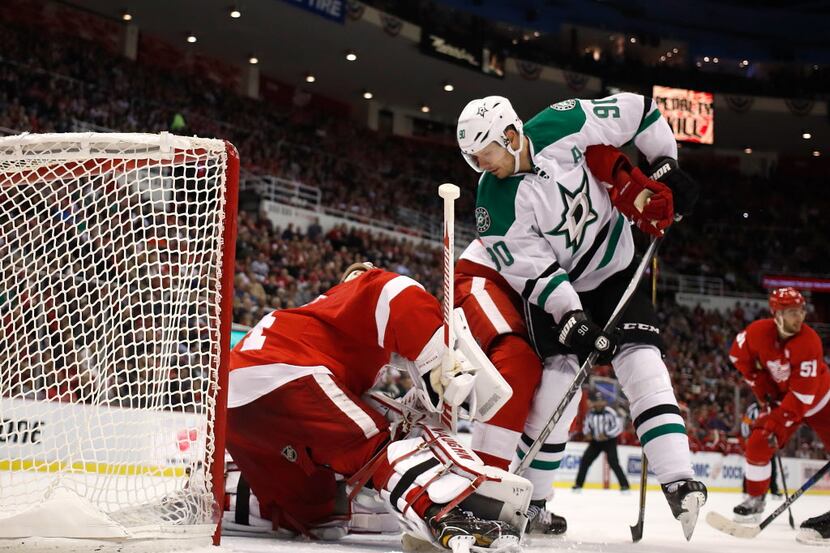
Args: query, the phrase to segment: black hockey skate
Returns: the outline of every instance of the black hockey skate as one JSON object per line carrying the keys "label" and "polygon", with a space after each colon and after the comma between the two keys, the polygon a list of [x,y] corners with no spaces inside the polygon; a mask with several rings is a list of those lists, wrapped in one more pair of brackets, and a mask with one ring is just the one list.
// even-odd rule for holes
{"label": "black hockey skate", "polygon": [[706,502],[708,495],[707,488],[702,482],[693,480],[682,480],[662,485],[662,489],[670,507],[673,515],[681,524],[686,540],[690,540],[696,524],[700,510]]}
{"label": "black hockey skate", "polygon": [[436,520],[436,516],[444,505],[433,505],[428,509],[424,518],[435,540],[442,546],[448,549],[456,549],[457,545],[451,542],[467,541],[471,545],[485,548],[500,549],[512,545],[519,546],[520,532],[507,523],[499,520],[487,520],[479,518],[472,514],[457,507],[453,508],[441,520]]}
{"label": "black hockey skate", "polygon": [[560,535],[565,533],[567,529],[567,523],[565,518],[551,512],[546,509],[546,501],[543,499],[531,501],[527,513],[528,518],[527,533],[532,534],[539,534]]}
{"label": "black hockey skate", "polygon": [[733,517],[736,522],[747,523],[754,523],[759,521],[765,509],[765,499],[763,495],[759,496],[749,496],[745,501],[733,508],[734,517]]}
{"label": "black hockey skate", "polygon": [[830,545],[830,510],[826,513],[809,519],[801,523],[796,538],[798,542],[813,545]]}

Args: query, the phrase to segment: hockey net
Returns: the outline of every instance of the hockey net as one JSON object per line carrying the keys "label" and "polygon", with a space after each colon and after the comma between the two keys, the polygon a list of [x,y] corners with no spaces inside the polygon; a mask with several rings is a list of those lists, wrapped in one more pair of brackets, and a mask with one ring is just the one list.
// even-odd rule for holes
{"label": "hockey net", "polygon": [[0,549],[42,545],[89,550],[89,539],[119,546],[136,541],[160,543],[210,543],[221,509],[224,411],[231,310],[238,159],[234,146],[222,141],[169,134],[82,134],[22,135],[0,139],[0,473]]}

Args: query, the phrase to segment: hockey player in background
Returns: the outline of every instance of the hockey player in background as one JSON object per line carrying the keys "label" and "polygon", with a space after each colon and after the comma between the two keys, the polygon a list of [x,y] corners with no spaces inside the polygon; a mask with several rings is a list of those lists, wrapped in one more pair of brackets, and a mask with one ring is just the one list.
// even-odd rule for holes
{"label": "hockey player in background", "polygon": [[[697,198],[697,185],[676,167],[666,177],[667,185],[648,178],[614,148],[599,148],[590,173],[586,164],[587,148],[598,143],[618,147],[632,141],[654,167],[676,166],[677,148],[671,130],[651,99],[626,93],[599,100],[567,100],[548,107],[524,125],[506,98],[493,96],[469,102],[458,119],[457,140],[466,161],[482,175],[478,183],[475,217],[479,239],[501,277],[528,303],[536,306],[545,317],[533,326],[532,336],[542,357],[558,356],[562,361],[562,378],[555,379],[553,397],[563,397],[581,360],[596,350],[599,363],[611,363],[630,403],[637,433],[675,517],[689,540],[707,495],[705,485],[694,479],[685,427],[661,353],[662,344],[656,315],[645,291],[640,287],[620,320],[621,334],[606,334],[602,329],[636,270],[633,239],[628,220],[644,232],[658,237],[673,221],[675,208],[680,215],[688,213]],[[548,411],[534,418],[539,424],[525,430],[531,441],[538,436],[556,403],[538,407]],[[521,456],[529,445],[519,443]]]}
{"label": "hockey player in background", "polygon": [[808,424],[821,439],[826,449],[830,443],[830,373],[823,357],[822,343],[817,333],[805,322],[805,300],[800,292],[790,287],[773,290],[768,301],[773,317],[754,321],[736,336],[730,351],[730,360],[749,385],[759,402],[768,406],[770,410],[757,416],[746,444],[745,457],[745,475],[749,497],[733,509],[737,521],[758,521],[765,508],[765,494],[769,486],[772,472],[771,461],[775,452],[786,444],[802,422]]}
{"label": "hockey player in background", "polygon": [[[250,521],[322,539],[336,539],[345,534],[348,501],[338,491],[338,477],[344,477],[355,492],[362,487],[374,489],[397,515],[404,531],[447,549],[460,543],[495,549],[516,545],[526,522],[524,517],[530,497],[530,482],[483,463],[442,429],[418,421],[420,409],[439,411],[443,402],[456,406],[469,399],[476,373],[459,350],[455,353],[456,365],[449,371],[442,369],[443,323],[439,303],[413,279],[357,263],[348,269],[341,282],[304,307],[276,311],[264,317],[232,350],[229,380],[227,448],[241,472],[241,483],[225,518],[230,524]],[[387,420],[362,399],[394,352],[406,359],[415,384],[409,395],[410,418],[392,430]],[[475,516],[477,498],[498,499],[504,507],[500,520]],[[396,432],[403,426],[411,426],[416,432]]]}

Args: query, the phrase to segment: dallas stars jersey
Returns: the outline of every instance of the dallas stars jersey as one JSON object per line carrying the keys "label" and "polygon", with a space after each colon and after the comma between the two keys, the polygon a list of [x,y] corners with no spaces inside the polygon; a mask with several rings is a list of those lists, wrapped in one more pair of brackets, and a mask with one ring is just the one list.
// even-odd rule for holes
{"label": "dallas stars jersey", "polygon": [[567,100],[550,106],[524,124],[524,133],[528,137],[533,171],[500,179],[487,172],[481,177],[477,191],[476,222],[478,234],[497,269],[510,285],[528,301],[541,307],[558,321],[568,311],[582,308],[577,292],[593,290],[608,277],[626,267],[632,261],[634,250],[630,225],[611,203],[606,189],[588,170],[584,156],[586,148],[597,143],[620,147],[632,141],[650,162],[662,156],[677,158],[677,146],[670,128],[651,99],[631,93],[624,93],[597,100]]}

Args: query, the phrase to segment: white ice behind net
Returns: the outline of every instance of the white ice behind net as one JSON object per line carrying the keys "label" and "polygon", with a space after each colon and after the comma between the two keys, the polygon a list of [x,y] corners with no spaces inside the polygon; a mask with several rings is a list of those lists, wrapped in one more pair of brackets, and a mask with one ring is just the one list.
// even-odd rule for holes
{"label": "white ice behind net", "polygon": [[219,360],[220,290],[227,158],[223,141],[163,135],[33,135],[0,139],[0,446],[0,520],[37,505],[60,488],[76,493],[125,527],[211,523],[214,515],[210,464],[214,451],[213,419]]}

